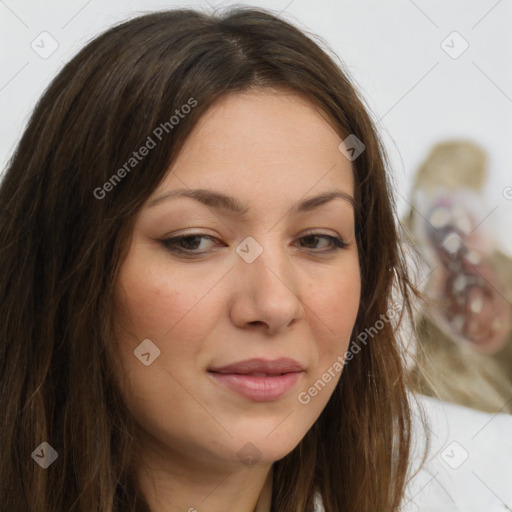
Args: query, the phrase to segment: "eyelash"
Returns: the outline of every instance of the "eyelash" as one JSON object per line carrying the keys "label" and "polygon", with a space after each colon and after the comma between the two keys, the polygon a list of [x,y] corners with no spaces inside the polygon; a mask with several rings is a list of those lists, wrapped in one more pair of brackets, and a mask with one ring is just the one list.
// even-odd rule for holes
{"label": "eyelash", "polygon": [[[196,252],[193,250],[188,250],[176,247],[179,242],[184,240],[198,238],[206,238],[212,240],[216,240],[216,238],[210,235],[198,233],[196,234],[182,235],[165,239],[161,241],[165,248],[171,252],[178,254],[182,254],[193,257],[194,256],[198,256],[208,253],[206,252]],[[310,237],[324,238],[327,239],[331,242],[331,246],[329,249],[319,250],[310,249],[317,254],[330,254],[344,249],[349,245],[341,239],[341,238],[329,235],[317,233],[308,233],[299,238],[299,240]]]}

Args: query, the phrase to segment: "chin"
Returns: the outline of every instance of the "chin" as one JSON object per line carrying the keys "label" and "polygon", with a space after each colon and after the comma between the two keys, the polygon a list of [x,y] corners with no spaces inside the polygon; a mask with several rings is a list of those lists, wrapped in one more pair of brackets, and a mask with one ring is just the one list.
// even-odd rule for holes
{"label": "chin", "polygon": [[235,435],[231,443],[235,458],[243,462],[249,461],[249,463],[266,463],[270,464],[288,455],[300,442],[307,433],[307,428],[299,429],[295,424],[293,429],[284,429],[280,427],[280,423],[289,421],[292,417],[293,413],[286,419],[286,414],[282,413],[279,418],[264,422],[255,429],[255,421],[251,422],[252,428],[241,428],[239,433]]}

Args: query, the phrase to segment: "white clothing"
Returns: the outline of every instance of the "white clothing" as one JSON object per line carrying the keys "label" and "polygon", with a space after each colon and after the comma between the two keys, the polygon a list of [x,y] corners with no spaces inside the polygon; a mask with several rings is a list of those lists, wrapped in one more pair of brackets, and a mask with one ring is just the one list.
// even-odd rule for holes
{"label": "white clothing", "polygon": [[[412,398],[414,418],[413,441],[413,451],[411,463],[411,475],[420,467],[425,447],[425,429],[421,426],[419,410],[424,410],[427,428],[430,436],[430,445],[425,462],[417,474],[410,479],[402,506],[402,512],[499,512],[512,511],[512,415],[504,414],[489,414],[458,405],[451,404],[417,394],[419,409]],[[320,499],[316,499],[315,512],[325,512]]]}
{"label": "white clothing", "polygon": [[[490,414],[423,396],[418,396],[420,405],[426,413],[431,444],[425,464],[417,475],[409,482],[403,512],[497,512],[512,511],[512,416],[508,414]],[[412,462],[412,469],[417,469],[421,461],[419,452],[425,447],[424,432],[416,419],[415,438],[415,455]]]}

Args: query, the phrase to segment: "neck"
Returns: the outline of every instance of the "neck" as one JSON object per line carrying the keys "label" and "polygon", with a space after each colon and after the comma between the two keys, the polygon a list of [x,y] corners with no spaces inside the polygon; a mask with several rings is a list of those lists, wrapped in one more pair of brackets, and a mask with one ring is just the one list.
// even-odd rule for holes
{"label": "neck", "polygon": [[237,461],[215,463],[214,461],[195,461],[188,455],[166,451],[149,450],[144,448],[142,457],[138,457],[138,482],[152,512],[224,512],[229,509],[239,512],[270,512],[272,488],[272,464],[259,464],[249,467]]}

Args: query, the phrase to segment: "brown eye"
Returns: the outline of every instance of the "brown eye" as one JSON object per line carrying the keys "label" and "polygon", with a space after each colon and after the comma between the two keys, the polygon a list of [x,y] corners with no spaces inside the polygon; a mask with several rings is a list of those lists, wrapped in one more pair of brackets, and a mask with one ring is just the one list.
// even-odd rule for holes
{"label": "brown eye", "polygon": [[[329,235],[312,233],[304,236],[299,239],[305,241],[306,245],[314,247],[305,247],[316,251],[314,252],[328,253],[336,251],[343,249],[347,247],[347,245],[341,238]],[[329,242],[328,248],[324,249],[315,250],[314,246],[317,246],[319,240],[323,239]]]}
{"label": "brown eye", "polygon": [[197,251],[201,244],[202,239],[207,239],[213,241],[217,240],[216,238],[210,235],[202,234],[195,234],[191,235],[185,235],[173,237],[163,240],[161,240],[162,244],[171,252],[191,255],[198,255],[206,253],[208,251],[206,250]]}

